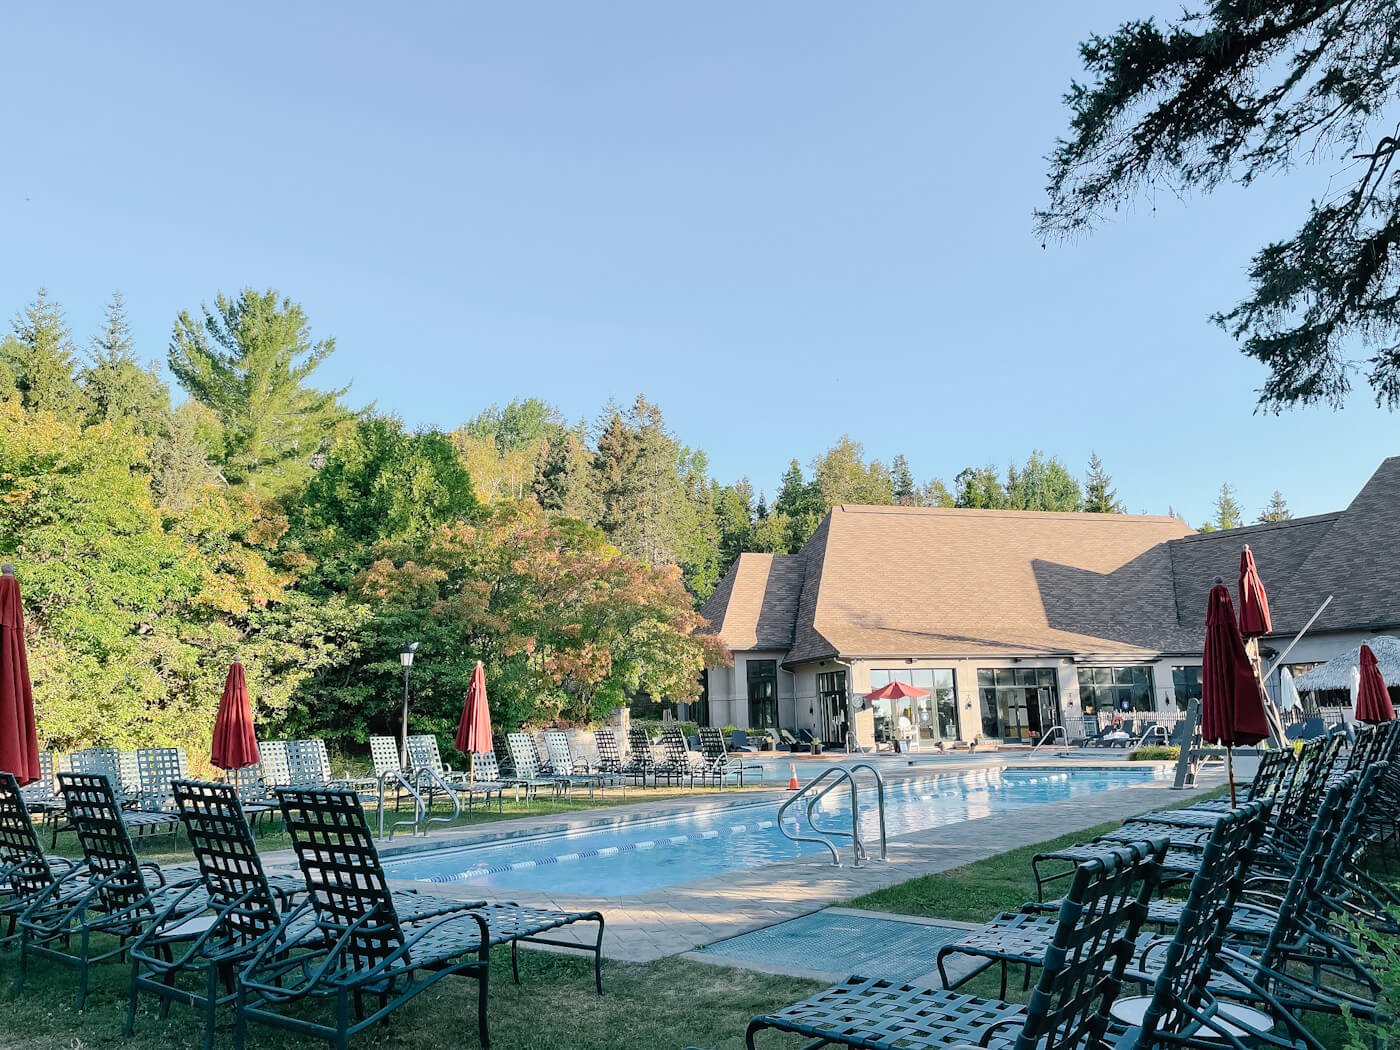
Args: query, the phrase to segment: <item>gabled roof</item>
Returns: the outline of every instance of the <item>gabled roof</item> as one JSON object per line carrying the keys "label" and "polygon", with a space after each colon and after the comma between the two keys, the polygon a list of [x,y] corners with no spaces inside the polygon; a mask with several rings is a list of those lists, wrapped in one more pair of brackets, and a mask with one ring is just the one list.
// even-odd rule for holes
{"label": "gabled roof", "polygon": [[1335,599],[1313,630],[1379,629],[1400,624],[1400,456],[1385,460],[1346,511],[1199,535],[1172,517],[862,506],[835,506],[798,555],[742,555],[701,611],[733,649],[788,649],[787,664],[834,657],[1070,654],[1139,655],[1201,652],[1207,592],[1218,576],[1235,591],[1241,550],[1250,544],[1269,594],[1276,635],[1296,633],[1330,592]]}
{"label": "gabled roof", "polygon": [[836,506],[803,550],[808,570],[790,663],[840,655],[888,655],[1126,651],[1152,647],[1154,634],[1176,621],[1168,563],[1162,544],[1187,532],[1184,522],[1170,517],[857,506]]}
{"label": "gabled roof", "polygon": [[803,555],[743,553],[699,611],[709,623],[708,632],[720,635],[731,648],[741,650],[766,649],[789,650],[793,644],[798,602],[804,584]]}

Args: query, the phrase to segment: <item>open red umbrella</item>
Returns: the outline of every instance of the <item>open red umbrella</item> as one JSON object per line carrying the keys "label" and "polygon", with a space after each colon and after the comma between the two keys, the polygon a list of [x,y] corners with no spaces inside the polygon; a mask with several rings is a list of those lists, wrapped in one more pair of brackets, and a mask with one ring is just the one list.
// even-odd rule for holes
{"label": "open red umbrella", "polygon": [[1395,711],[1376,657],[1369,646],[1363,643],[1360,648],[1360,683],[1355,706],[1355,716],[1358,721],[1374,725],[1395,720]]}
{"label": "open red umbrella", "polygon": [[469,756],[469,781],[474,774],[470,761],[470,755],[492,749],[492,731],[483,663],[478,661],[474,669],[466,696],[462,713],[454,740],[457,750]]}
{"label": "open red umbrella", "polygon": [[1241,554],[1239,574],[1239,627],[1241,635],[1247,639],[1270,634],[1272,627],[1267,595],[1250,548],[1247,544]]}
{"label": "open red umbrella", "polygon": [[870,700],[903,699],[922,698],[930,695],[930,691],[898,681],[894,681],[866,695],[865,699]]}
{"label": "open red umbrella", "polygon": [[259,762],[260,757],[244,670],[241,662],[235,661],[230,666],[215,723],[211,753],[212,765],[225,770],[238,770]]}
{"label": "open red umbrella", "polygon": [[22,786],[40,778],[39,750],[34,715],[32,688],[28,670],[24,634],[24,623],[19,586],[12,566],[6,563],[0,570],[0,770],[11,772]]}
{"label": "open red umbrella", "polygon": [[1205,742],[1223,744],[1227,749],[1232,805],[1235,801],[1232,759],[1232,748],[1237,745],[1251,745],[1268,737],[1269,729],[1263,692],[1245,648],[1228,590],[1218,582],[1211,590],[1208,600],[1202,674],[1202,735]]}

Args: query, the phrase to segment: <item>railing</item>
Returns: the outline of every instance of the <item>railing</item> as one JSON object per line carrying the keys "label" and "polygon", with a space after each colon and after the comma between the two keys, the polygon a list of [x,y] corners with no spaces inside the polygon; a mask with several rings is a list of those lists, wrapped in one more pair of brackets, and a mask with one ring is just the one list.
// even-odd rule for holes
{"label": "railing", "polygon": [[396,819],[389,827],[389,838],[398,828],[407,827],[414,833],[428,812],[427,804],[422,796],[400,771],[390,770],[381,774],[378,779],[379,798],[378,813],[378,837],[385,838],[385,805],[389,786],[392,785],[395,792],[396,804],[401,792],[406,791],[412,799],[414,804],[413,818],[409,820]]}
{"label": "railing", "polygon": [[1038,751],[1056,737],[1057,734],[1063,737],[1063,742],[1068,746],[1069,739],[1067,731],[1063,725],[1057,724],[1049,729],[1035,745],[1030,752],[1030,757],[1034,757]]}
{"label": "railing", "polygon": [[[427,806],[420,818],[423,832],[427,834],[427,825],[434,823],[451,823],[460,817],[461,810],[459,797],[438,772],[429,766],[421,766],[414,773],[414,793],[420,795],[424,792],[424,781],[426,781]],[[452,802],[453,812],[450,816],[431,816],[432,802],[439,790]]]}
{"label": "railing", "polygon": [[[833,839],[850,839],[852,843],[853,867],[859,867],[869,858],[861,832],[861,818],[858,783],[853,774],[858,771],[868,771],[875,782],[881,861],[887,859],[887,838],[885,816],[885,800],[883,780],[877,769],[867,763],[858,763],[849,767],[841,766],[829,767],[789,798],[779,808],[776,821],[783,835],[794,842],[811,842],[825,846],[831,853],[834,866],[841,866],[840,853]],[[815,806],[828,794],[843,784],[850,788],[851,831],[821,827],[816,822]],[[786,811],[800,800],[806,800],[807,825],[814,834],[805,836],[787,827],[783,819]]]}

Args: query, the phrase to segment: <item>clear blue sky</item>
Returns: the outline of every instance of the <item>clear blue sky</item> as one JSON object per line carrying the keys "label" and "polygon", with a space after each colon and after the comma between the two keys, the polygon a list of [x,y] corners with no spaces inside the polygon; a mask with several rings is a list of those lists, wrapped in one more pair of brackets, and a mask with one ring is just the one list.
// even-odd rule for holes
{"label": "clear blue sky", "polygon": [[85,341],[113,288],[125,292],[142,355],[163,360],[173,316],[222,290],[273,286],[303,302],[319,335],[335,335],[340,349],[323,376],[415,425],[452,427],[490,403],[533,394],[590,419],[609,396],[656,399],[683,440],[707,450],[718,478],[748,476],[771,493],[789,457],[807,460],[846,432],[883,459],[903,450],[920,479],[1045,448],[1080,472],[1092,448],[1102,455],[1130,509],[1207,517],[1220,482],[1234,482],[1251,517],[1279,487],[1299,514],[1341,508],[1385,454],[1400,452],[1400,417],[1377,410],[1363,391],[1342,414],[1320,409],[1269,417],[1252,414],[1261,375],[1206,318],[1240,296],[1251,250],[1291,230],[1333,171],[1317,167],[1245,192],[1146,202],[1087,240],[1043,249],[1031,234],[1031,211],[1043,200],[1044,156],[1066,121],[1060,98],[1077,69],[1076,42],[1154,1],[998,5],[750,3],[438,4],[245,5],[220,13],[187,4],[24,4],[7,12],[0,89],[5,145],[0,170],[0,308],[8,318],[46,284]]}

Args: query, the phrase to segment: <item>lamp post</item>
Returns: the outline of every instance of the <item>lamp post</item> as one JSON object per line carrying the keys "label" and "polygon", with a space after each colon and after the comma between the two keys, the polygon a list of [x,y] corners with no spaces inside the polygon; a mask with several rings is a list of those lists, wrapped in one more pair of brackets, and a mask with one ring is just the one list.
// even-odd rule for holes
{"label": "lamp post", "polygon": [[404,687],[402,711],[400,743],[400,768],[407,768],[408,760],[407,741],[409,701],[409,675],[419,643],[413,642],[403,646],[399,652],[404,678]]}

